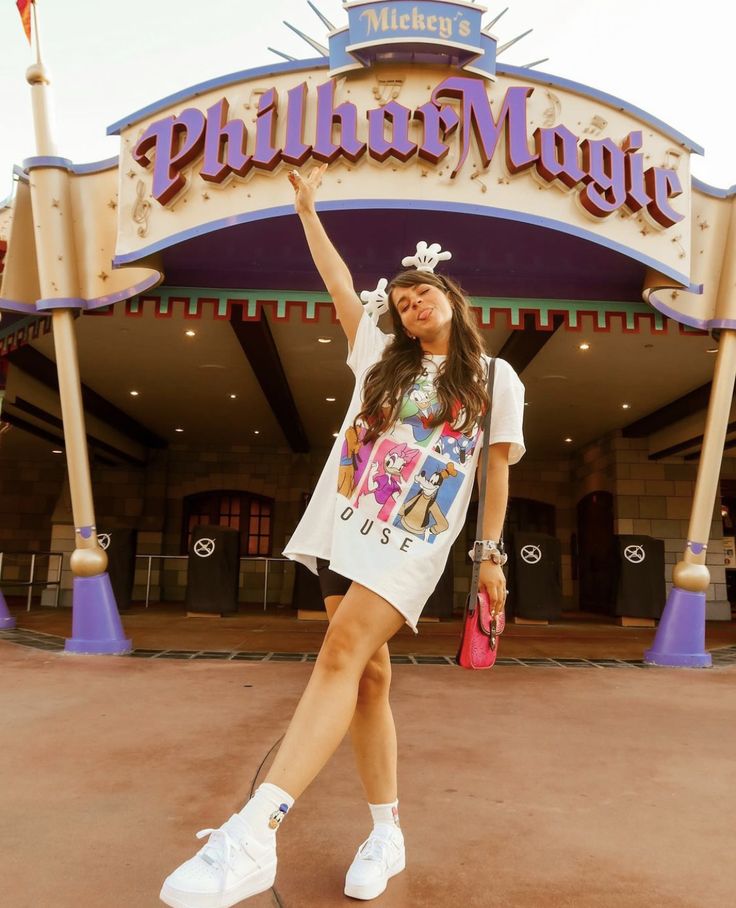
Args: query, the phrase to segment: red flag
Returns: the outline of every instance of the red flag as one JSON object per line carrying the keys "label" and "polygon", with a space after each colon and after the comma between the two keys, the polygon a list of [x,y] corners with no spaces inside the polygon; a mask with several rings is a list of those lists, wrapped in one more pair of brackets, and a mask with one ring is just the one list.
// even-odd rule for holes
{"label": "red flag", "polygon": [[30,44],[31,42],[31,6],[35,0],[16,0],[16,4],[21,16],[23,27],[27,38]]}

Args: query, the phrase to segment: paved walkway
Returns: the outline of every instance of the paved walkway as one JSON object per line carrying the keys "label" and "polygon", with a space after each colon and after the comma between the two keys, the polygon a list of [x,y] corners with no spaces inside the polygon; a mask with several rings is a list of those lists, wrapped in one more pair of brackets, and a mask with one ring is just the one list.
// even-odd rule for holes
{"label": "paved walkway", "polygon": [[[731,906],[736,888],[736,726],[736,667],[720,667],[705,671],[628,668],[619,671],[501,666],[491,672],[470,673],[445,665],[399,665],[394,668],[393,702],[399,730],[401,809],[408,850],[408,868],[375,904],[388,908],[592,908]],[[263,773],[312,668],[307,664],[151,660],[71,656],[0,642],[0,722],[5,734],[0,756],[3,802],[0,814],[0,872],[3,908],[154,908],[162,877],[196,849],[195,830],[218,824],[242,804]],[[280,868],[275,889],[246,903],[256,908],[331,908],[348,904],[341,891],[344,871],[369,827],[368,816],[346,742],[290,814],[279,833]]]}

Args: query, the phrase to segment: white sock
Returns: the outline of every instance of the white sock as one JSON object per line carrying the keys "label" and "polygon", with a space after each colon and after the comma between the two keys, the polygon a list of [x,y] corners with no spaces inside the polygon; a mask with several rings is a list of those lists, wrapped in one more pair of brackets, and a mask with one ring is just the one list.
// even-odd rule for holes
{"label": "white sock", "polygon": [[264,842],[274,837],[285,815],[294,803],[294,798],[282,789],[270,783],[262,783],[252,797],[240,811],[240,815],[248,821],[254,834]]}
{"label": "white sock", "polygon": [[384,804],[368,804],[374,823],[374,830],[380,831],[379,826],[385,831],[400,828],[398,805],[398,800],[393,802]]}

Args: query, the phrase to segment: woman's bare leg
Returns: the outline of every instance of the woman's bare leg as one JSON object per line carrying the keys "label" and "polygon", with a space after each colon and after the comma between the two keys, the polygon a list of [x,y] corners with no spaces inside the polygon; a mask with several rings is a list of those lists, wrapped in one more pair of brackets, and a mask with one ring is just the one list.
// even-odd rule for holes
{"label": "woman's bare leg", "polygon": [[[391,667],[388,644],[383,644],[373,655],[367,664],[359,683],[357,704],[350,729],[357,769],[369,804],[390,804],[397,799],[397,739],[395,725],[389,700],[389,693],[391,678]],[[332,620],[344,597],[340,596],[325,597],[325,605],[329,619]]]}
{"label": "woman's bare leg", "polygon": [[340,743],[350,726],[357,706],[360,679],[372,655],[398,631],[405,621],[400,613],[381,597],[357,583],[352,583],[328,629],[310,680],[297,708],[266,780],[298,798],[323,767]]}

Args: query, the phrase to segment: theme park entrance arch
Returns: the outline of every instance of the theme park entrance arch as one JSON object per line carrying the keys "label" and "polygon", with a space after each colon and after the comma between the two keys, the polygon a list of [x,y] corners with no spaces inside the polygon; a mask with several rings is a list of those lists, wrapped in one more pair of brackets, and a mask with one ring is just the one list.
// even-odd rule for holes
{"label": "theme park entrance arch", "polygon": [[[349,3],[347,28],[332,31],[324,57],[236,73],[182,91],[114,123],[108,131],[121,137],[119,159],[79,167],[55,155],[45,130],[38,130],[38,153],[19,168],[5,259],[1,306],[18,316],[53,318],[74,516],[75,632],[68,646],[79,651],[118,652],[125,649],[97,538],[70,313],[109,313],[117,303],[133,316],[151,310],[164,318],[182,301],[195,316],[211,305],[215,316],[233,322],[259,321],[264,303],[273,304],[276,319],[298,310],[308,322],[321,292],[296,218],[285,169],[329,162],[318,207],[353,272],[357,289],[370,289],[423,239],[453,251],[452,269],[480,309],[480,321],[489,332],[507,330],[499,345],[526,367],[560,326],[577,331],[590,311],[600,330],[620,316],[626,329],[645,317],[656,332],[669,319],[696,331],[724,330],[686,549],[675,571],[675,583],[650,660],[664,664],[709,665],[702,638],[709,575],[705,563],[711,514],[727,423],[734,368],[731,340],[736,300],[721,272],[732,267],[731,198],[690,178],[689,155],[703,151],[694,142],[631,104],[579,84],[528,69],[496,65],[496,39],[481,27],[481,6],[437,0],[407,18],[397,3]],[[42,67],[32,67],[28,76],[39,111],[46,88]],[[305,439],[283,432],[295,452]]]}

